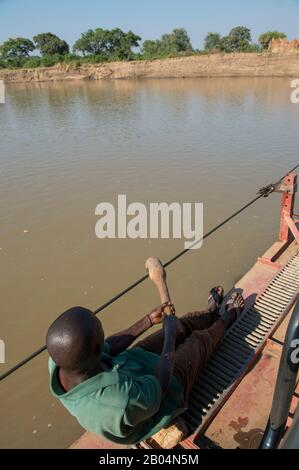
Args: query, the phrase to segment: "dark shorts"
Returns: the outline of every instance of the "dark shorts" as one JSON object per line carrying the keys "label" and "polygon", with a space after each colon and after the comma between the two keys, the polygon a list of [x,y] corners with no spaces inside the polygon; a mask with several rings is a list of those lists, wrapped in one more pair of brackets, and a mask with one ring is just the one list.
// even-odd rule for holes
{"label": "dark shorts", "polygon": [[[202,369],[224,335],[225,329],[223,321],[218,319],[218,314],[207,311],[195,312],[189,313],[178,319],[178,323],[174,365],[174,374],[184,388],[184,394],[185,406],[187,405],[188,397],[191,389],[199,373]],[[150,335],[143,340],[137,343],[135,346],[160,355],[162,351],[163,347],[164,336],[163,329],[160,330]]]}

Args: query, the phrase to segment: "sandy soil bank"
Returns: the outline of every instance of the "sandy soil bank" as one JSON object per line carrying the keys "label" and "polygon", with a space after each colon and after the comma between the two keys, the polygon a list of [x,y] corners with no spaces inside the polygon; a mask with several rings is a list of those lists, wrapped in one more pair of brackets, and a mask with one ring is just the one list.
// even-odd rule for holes
{"label": "sandy soil bank", "polygon": [[277,77],[299,77],[299,53],[287,54],[275,54],[269,53],[253,54],[237,53],[239,54],[216,54],[150,61],[118,62],[90,65],[84,65],[76,67],[69,65],[59,65],[47,68],[9,70],[5,69],[0,70],[0,78],[7,83],[72,80],[85,79],[91,80],[114,79],[172,78],[217,77],[235,77],[239,76],[254,77],[260,76]]}

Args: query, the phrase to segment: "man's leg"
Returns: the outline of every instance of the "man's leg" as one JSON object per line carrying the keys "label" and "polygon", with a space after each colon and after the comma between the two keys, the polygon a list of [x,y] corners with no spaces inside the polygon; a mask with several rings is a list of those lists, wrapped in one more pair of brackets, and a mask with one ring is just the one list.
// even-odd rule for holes
{"label": "man's leg", "polygon": [[[176,349],[196,330],[202,330],[210,327],[218,320],[219,316],[218,314],[221,303],[223,299],[223,288],[219,286],[211,290],[208,301],[208,309],[198,312],[191,312],[178,319],[178,325],[176,339]],[[161,354],[164,341],[164,333],[162,328],[160,330],[150,335],[136,344],[135,347],[139,347],[151,352],[158,354]]]}
{"label": "man's leg", "polygon": [[211,289],[210,294],[208,300],[208,307],[206,310],[199,312],[197,311],[189,313],[180,318],[186,332],[186,337],[189,337],[193,331],[198,330],[202,330],[207,329],[213,325],[219,318],[219,311],[221,304],[223,300],[224,292],[223,288],[220,285]]}
{"label": "man's leg", "polygon": [[203,330],[196,330],[177,349],[175,353],[175,357],[174,374],[184,388],[184,400],[185,406],[187,406],[188,398],[191,389],[199,373],[203,368],[210,356],[214,351],[223,337],[225,332],[225,324],[222,319],[218,319],[210,328]]}
{"label": "man's leg", "polygon": [[175,353],[175,358],[174,375],[178,378],[184,389],[185,404],[187,404],[189,393],[199,373],[203,368],[209,358],[216,348],[223,337],[226,329],[235,321],[239,313],[243,311],[244,305],[243,297],[239,294],[233,294],[226,304],[226,311],[222,318],[218,319],[212,326],[204,330],[195,330],[177,349]]}

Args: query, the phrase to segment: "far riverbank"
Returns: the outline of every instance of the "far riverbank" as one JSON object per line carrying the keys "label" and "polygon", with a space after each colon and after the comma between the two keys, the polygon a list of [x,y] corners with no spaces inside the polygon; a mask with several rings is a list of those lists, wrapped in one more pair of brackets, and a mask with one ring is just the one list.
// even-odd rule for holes
{"label": "far riverbank", "polygon": [[299,77],[299,53],[288,54],[270,53],[236,53],[234,54],[215,54],[147,61],[115,62],[76,66],[69,64],[61,64],[50,67],[26,69],[0,69],[0,79],[7,83],[79,80],[126,79],[165,78],[182,78],[215,77]]}

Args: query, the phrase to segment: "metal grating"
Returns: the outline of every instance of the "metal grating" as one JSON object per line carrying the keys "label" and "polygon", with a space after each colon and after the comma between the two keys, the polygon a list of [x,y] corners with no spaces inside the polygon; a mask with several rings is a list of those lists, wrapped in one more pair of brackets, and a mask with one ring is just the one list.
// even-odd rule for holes
{"label": "metal grating", "polygon": [[252,307],[245,311],[227,332],[219,347],[208,362],[191,391],[188,408],[183,417],[191,432],[201,431],[208,422],[217,412],[220,404],[233,386],[237,379],[241,377],[255,355],[272,332],[288,311],[294,300],[299,290],[299,250],[273,279],[263,293],[257,297]]}

